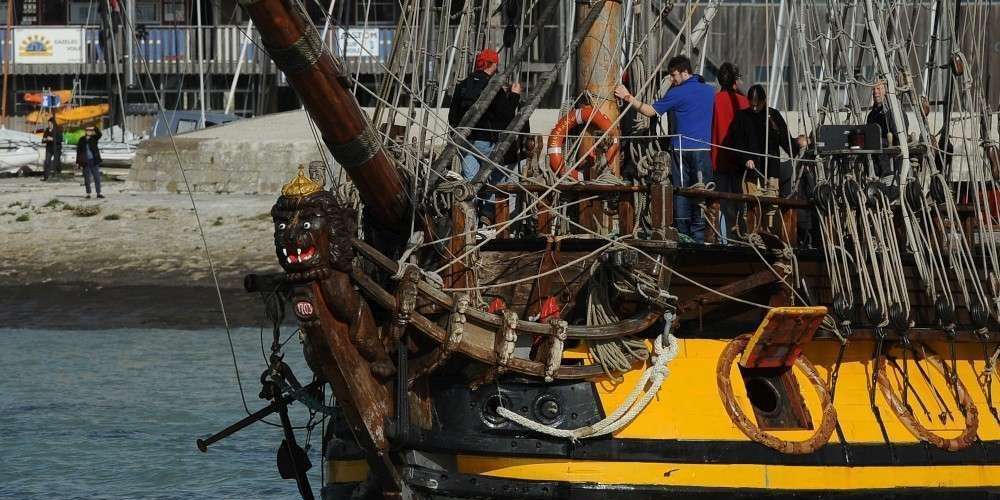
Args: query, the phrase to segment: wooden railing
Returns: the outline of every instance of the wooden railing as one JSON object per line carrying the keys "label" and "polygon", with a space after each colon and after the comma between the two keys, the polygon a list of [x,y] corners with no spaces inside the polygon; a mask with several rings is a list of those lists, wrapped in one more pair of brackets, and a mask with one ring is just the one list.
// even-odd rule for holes
{"label": "wooden railing", "polygon": [[[594,197],[603,202],[617,197],[617,212],[613,218],[622,234],[631,233],[635,226],[636,216],[634,194],[643,193],[648,194],[653,240],[676,240],[676,231],[673,227],[673,197],[678,196],[707,201],[708,223],[718,227],[718,203],[721,199],[747,203],[751,207],[772,207],[780,213],[782,230],[777,236],[787,243],[795,244],[797,240],[796,227],[796,210],[811,209],[812,205],[808,201],[767,196],[758,196],[688,188],[677,189],[668,184],[638,185],[615,185],[581,182],[559,185],[554,188],[537,184],[501,184],[487,188],[496,193],[496,224],[504,224],[510,220],[508,193],[531,193],[538,194],[550,191],[561,193],[560,202],[565,203],[583,198]],[[552,197],[547,195],[538,205],[536,231],[542,235],[552,234],[553,207],[545,202]],[[715,232],[707,228],[705,235],[707,243],[718,243]],[[755,227],[762,225],[759,214],[754,215],[750,209],[751,217],[756,217]],[[509,231],[501,231],[497,237],[502,239],[510,237]]]}

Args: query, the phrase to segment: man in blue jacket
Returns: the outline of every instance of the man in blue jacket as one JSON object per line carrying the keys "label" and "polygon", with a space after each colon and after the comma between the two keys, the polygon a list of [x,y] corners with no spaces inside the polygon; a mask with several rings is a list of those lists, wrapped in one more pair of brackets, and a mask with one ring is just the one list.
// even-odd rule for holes
{"label": "man in blue jacket", "polygon": [[[643,103],[630,94],[622,84],[615,89],[616,97],[631,105],[639,112],[649,117],[670,113],[670,119],[676,126],[676,134],[672,138],[673,149],[672,184],[676,187],[690,187],[699,183],[706,184],[713,181],[713,173],[711,163],[711,131],[714,107],[715,89],[706,83],[700,75],[692,74],[691,60],[684,56],[676,56],[668,62],[668,70],[672,85],[665,95],[651,105]],[[682,196],[675,196],[675,225],[679,233],[689,236],[697,242],[704,242],[705,220],[697,204]]]}

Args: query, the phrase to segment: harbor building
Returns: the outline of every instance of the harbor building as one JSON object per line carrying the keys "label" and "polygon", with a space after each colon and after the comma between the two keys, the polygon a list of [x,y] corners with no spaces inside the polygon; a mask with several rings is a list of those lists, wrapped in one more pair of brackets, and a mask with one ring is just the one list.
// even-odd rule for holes
{"label": "harbor building", "polygon": [[[258,35],[235,0],[204,2],[193,0],[19,0],[0,3],[0,38],[6,78],[6,115],[23,115],[32,109],[20,96],[50,89],[73,89],[78,97],[106,100],[109,94],[130,114],[152,113],[156,108],[155,88],[167,110],[199,110],[203,90],[207,110],[227,111],[244,117],[298,108],[299,102],[271,61],[262,51]],[[623,53],[642,59],[649,70],[676,39],[710,82],[720,62],[731,61],[743,68],[743,85],[758,83],[783,86],[777,105],[784,109],[799,109],[801,85],[796,82],[798,58],[788,52],[786,39],[794,34],[797,23],[816,21],[796,18],[796,9],[781,1],[756,2],[727,0],[719,4],[709,31],[700,38],[695,26],[684,26],[678,6],[661,19],[661,28],[649,33],[622,33]],[[393,47],[406,57],[407,40],[398,3],[392,0],[355,0],[343,2],[305,2],[307,12],[322,33],[325,43],[336,52],[364,86],[376,90],[392,64]],[[427,55],[427,74],[443,75],[442,81],[425,78],[431,85],[425,92],[452,85],[469,71],[470,58],[481,46],[501,47],[501,59],[511,56],[514,46],[537,21],[532,16],[509,21],[501,14],[469,16],[477,21],[461,24],[463,1],[437,2],[439,10],[450,7],[455,20],[449,30],[429,33],[433,53]],[[573,3],[565,2],[543,25],[519,72],[529,89],[559,62],[561,48],[572,39]],[[990,1],[963,5],[1000,23],[1000,2]],[[1000,63],[1000,41],[992,40],[986,46],[966,48],[966,52],[988,51],[989,67]],[[545,99],[541,107],[558,108],[573,89],[563,92],[559,83]],[[663,8],[662,0],[643,2],[636,16],[656,16]],[[985,77],[979,84],[989,87],[989,103],[1000,101],[1000,82]],[[860,56],[855,70],[865,75],[873,71],[873,62]],[[937,41],[938,64],[945,64],[948,40]],[[375,105],[376,98],[363,91],[356,93],[363,106]],[[929,17],[923,26],[913,26],[916,39],[930,27]],[[512,26],[515,37],[504,44],[504,32]],[[930,55],[929,47],[918,47],[913,54]],[[752,26],[773,26],[763,34]]]}

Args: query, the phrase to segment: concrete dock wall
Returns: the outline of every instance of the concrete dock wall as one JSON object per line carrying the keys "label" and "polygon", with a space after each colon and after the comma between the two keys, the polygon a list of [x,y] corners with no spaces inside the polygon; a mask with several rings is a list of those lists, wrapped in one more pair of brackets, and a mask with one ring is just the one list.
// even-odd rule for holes
{"label": "concrete dock wall", "polygon": [[[330,156],[326,150],[317,146],[304,111],[298,110],[238,121],[224,125],[176,136],[172,140],[167,136],[146,141],[139,146],[127,183],[129,189],[137,191],[164,192],[187,192],[179,165],[183,165],[184,173],[194,192],[243,193],[278,193],[283,184],[293,176],[298,166],[323,159],[321,153]],[[557,120],[558,110],[537,110],[532,117],[530,125],[532,131],[549,131]],[[436,110],[427,122],[441,131],[447,121],[447,109]],[[410,119],[422,123],[421,110],[417,110],[417,115]],[[399,116],[395,122],[402,125],[406,119]],[[370,116],[372,109],[366,109]]]}

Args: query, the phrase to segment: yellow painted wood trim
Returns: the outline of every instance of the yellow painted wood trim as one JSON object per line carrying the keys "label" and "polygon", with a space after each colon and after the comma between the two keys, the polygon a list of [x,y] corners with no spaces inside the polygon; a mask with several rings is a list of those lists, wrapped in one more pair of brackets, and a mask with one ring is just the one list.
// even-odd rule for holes
{"label": "yellow painted wood trim", "polygon": [[360,482],[366,479],[369,469],[367,462],[361,458],[354,460],[332,460],[327,462],[327,483],[343,483]]}
{"label": "yellow painted wood trim", "polygon": [[558,481],[576,483],[594,482],[604,484],[731,488],[756,488],[786,490],[851,490],[897,488],[971,488],[1000,486],[1000,465],[839,467],[742,464],[710,464],[588,461],[553,459],[530,459],[459,455],[458,460],[459,473],[514,479]]}
{"label": "yellow painted wood trim", "polygon": [[[624,428],[614,434],[616,438],[695,441],[750,441],[728,417],[719,394],[716,373],[717,360],[728,341],[708,339],[679,339],[679,354],[669,365],[670,374],[657,395],[637,418]],[[872,341],[856,340],[848,344],[840,371],[834,406],[847,442],[854,444],[884,444],[883,426],[890,442],[897,444],[912,444],[920,441],[902,425],[880,392],[876,393],[876,403],[882,414],[881,426],[870,407],[868,388],[871,378]],[[952,397],[947,380],[925,363],[923,367],[930,378],[929,383],[921,374],[910,356],[907,361],[911,389],[910,400],[919,422],[947,439],[961,434],[965,422]],[[987,391],[978,380],[985,367],[981,346],[973,343],[956,344],[959,378],[968,389],[973,402],[981,415],[989,415]],[[615,384],[602,376],[596,380],[596,388],[604,414],[611,414],[622,404],[639,379],[642,370],[633,370],[623,375],[623,382]],[[810,342],[802,352],[816,367],[822,379],[828,380],[836,362],[839,343],[824,340]],[[804,375],[798,370],[793,370],[811,416],[822,414],[819,398]],[[736,401],[747,415],[753,414],[739,369],[734,365],[730,371]],[[992,418],[980,418],[977,436],[984,441],[1000,440],[1000,422]],[[814,430],[780,430],[772,433],[782,439],[796,441],[807,438]],[[887,363],[889,380],[897,393],[902,393],[900,372]],[[953,417],[942,423],[938,418],[941,409],[937,402],[937,396],[943,397]],[[949,353],[949,346],[944,342],[929,342],[930,347],[939,353]],[[1000,396],[1000,371],[992,379],[992,394]],[[917,398],[927,404],[927,413],[917,402]],[[898,358],[900,351],[891,349],[891,353]]]}

